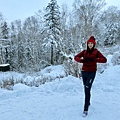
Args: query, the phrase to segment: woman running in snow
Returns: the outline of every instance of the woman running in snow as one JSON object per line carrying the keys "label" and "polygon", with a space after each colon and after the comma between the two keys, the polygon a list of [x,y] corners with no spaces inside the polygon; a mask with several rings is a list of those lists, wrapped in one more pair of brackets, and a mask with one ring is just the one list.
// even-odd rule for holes
{"label": "woman running in snow", "polygon": [[90,96],[91,96],[90,92],[92,85],[93,82],[96,74],[97,67],[97,63],[105,63],[107,62],[107,58],[106,60],[105,56],[101,55],[103,54],[95,48],[96,42],[94,36],[91,36],[87,41],[87,48],[88,49],[84,50],[78,54],[74,57],[74,60],[80,63],[83,63],[82,69],[81,74],[82,72],[82,77],[84,86],[85,100],[83,115],[84,116],[86,116],[88,113],[88,108],[90,104]]}

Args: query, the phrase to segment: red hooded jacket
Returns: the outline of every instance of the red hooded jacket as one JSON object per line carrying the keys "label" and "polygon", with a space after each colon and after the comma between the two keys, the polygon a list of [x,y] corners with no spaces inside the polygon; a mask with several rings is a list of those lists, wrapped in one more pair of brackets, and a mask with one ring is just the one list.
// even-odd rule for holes
{"label": "red hooded jacket", "polygon": [[[97,69],[97,63],[106,63],[107,61],[107,60],[102,54],[102,53],[95,48],[92,52],[88,52],[87,50],[84,50],[78,54],[74,57],[74,60],[78,62],[83,63],[82,70],[84,71],[91,72],[95,72]],[[84,60],[86,59],[88,60],[83,62],[83,60]],[[91,59],[92,57],[92,61]]]}

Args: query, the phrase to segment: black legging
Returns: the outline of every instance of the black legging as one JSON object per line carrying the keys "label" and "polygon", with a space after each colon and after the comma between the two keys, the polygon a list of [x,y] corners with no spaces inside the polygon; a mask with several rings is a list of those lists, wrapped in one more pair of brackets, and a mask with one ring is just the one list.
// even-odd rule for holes
{"label": "black legging", "polygon": [[82,71],[82,75],[83,81],[84,86],[85,98],[84,111],[88,111],[88,108],[90,104],[90,99],[91,95],[90,92],[92,85],[93,82],[96,74],[96,72],[90,72]]}

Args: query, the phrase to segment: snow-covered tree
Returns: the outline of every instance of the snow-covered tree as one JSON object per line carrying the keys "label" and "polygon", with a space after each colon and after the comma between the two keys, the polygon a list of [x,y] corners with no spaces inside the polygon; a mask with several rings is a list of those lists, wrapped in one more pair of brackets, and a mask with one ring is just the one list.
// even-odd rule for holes
{"label": "snow-covered tree", "polygon": [[100,14],[102,10],[105,5],[105,0],[75,0],[73,5],[74,9],[74,13],[77,25],[79,26],[80,39],[83,40],[83,45],[84,45],[86,40],[92,35],[95,33],[95,29],[94,31],[95,26],[94,26],[96,21],[97,21]]}
{"label": "snow-covered tree", "polygon": [[120,14],[118,14],[120,11],[116,9],[118,8],[114,6],[109,7],[106,11],[105,10],[101,17],[101,25],[103,30],[101,30],[101,32],[103,31],[104,41],[104,45],[114,45],[117,43],[118,35],[118,31],[120,30],[118,30],[120,27],[119,23],[120,19]]}
{"label": "snow-covered tree", "polygon": [[0,57],[1,61],[0,59],[0,63],[4,64],[9,62],[9,57],[10,59],[9,55],[9,51],[10,53],[8,46],[9,48],[10,43],[9,36],[9,28],[7,23],[3,17],[3,16],[0,12],[0,55],[1,53]]}
{"label": "snow-covered tree", "polygon": [[2,25],[4,22],[4,18],[2,13],[0,11],[0,38],[2,38]]}
{"label": "snow-covered tree", "polygon": [[50,46],[50,49],[47,50],[50,50],[50,62],[52,65],[56,63],[57,62],[58,62],[60,50],[59,48],[60,46],[59,47],[59,42],[61,38],[60,36],[61,36],[60,20],[60,14],[59,7],[56,0],[51,0],[49,4],[48,2],[48,5],[45,10],[46,12],[45,16],[44,14],[45,22],[45,30],[46,36],[44,40],[44,45],[49,46]]}
{"label": "snow-covered tree", "polygon": [[1,26],[1,35],[3,39],[8,39],[9,37],[9,29],[6,21],[2,23]]}
{"label": "snow-covered tree", "polygon": [[10,44],[11,42],[10,46],[11,50],[10,48],[10,62],[9,62],[11,66],[11,70],[16,71],[18,71],[18,66],[19,68],[18,62],[18,58],[19,60],[18,55],[18,46],[17,35],[17,31],[16,24],[13,22],[11,22],[10,29],[10,40],[11,40]]}

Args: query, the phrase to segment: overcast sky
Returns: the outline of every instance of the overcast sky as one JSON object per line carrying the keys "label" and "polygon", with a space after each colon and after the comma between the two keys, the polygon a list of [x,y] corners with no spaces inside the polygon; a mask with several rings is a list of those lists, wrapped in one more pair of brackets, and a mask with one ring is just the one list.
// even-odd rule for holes
{"label": "overcast sky", "polygon": [[[37,12],[39,10],[43,10],[43,7],[46,7],[50,1],[51,0],[0,0],[0,12],[2,12],[2,13],[8,22],[11,22],[18,19],[24,20],[26,18],[35,14],[35,12]],[[106,0],[106,1],[108,5],[109,6],[113,5],[120,8],[120,0]],[[74,0],[57,0],[59,6],[60,6],[64,3],[66,3],[69,7],[73,8],[71,7]]]}

